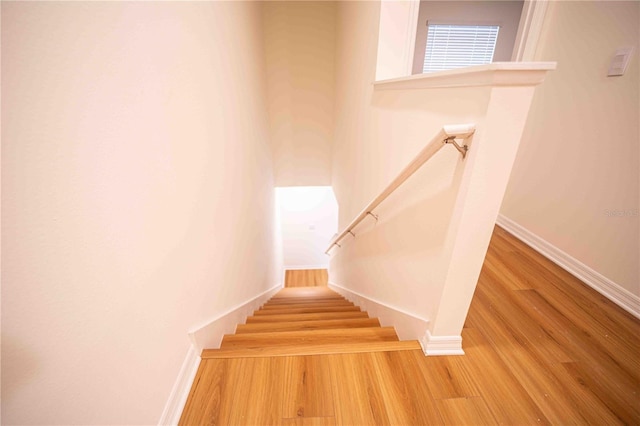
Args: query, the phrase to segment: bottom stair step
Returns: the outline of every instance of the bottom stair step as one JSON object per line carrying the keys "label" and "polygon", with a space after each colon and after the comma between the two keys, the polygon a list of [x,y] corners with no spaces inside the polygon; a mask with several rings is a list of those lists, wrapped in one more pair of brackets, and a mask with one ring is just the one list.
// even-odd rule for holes
{"label": "bottom stair step", "polygon": [[200,358],[205,359],[244,358],[287,356],[296,356],[351,353],[382,352],[403,351],[421,349],[420,343],[416,340],[398,341],[357,343],[317,344],[298,346],[266,347],[246,348],[214,349],[204,349]]}

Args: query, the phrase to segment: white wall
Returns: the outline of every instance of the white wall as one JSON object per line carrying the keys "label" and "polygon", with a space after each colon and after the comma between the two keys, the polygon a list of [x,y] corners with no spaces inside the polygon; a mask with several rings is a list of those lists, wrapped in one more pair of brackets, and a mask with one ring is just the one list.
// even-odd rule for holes
{"label": "white wall", "polygon": [[428,21],[438,21],[442,23],[500,25],[499,35],[494,54],[494,62],[507,61],[511,59],[524,1],[438,1],[424,0],[420,2],[420,7],[415,45],[415,52],[413,68],[413,75],[422,73],[425,54]]}
{"label": "white wall", "polygon": [[[463,87],[462,78],[453,78],[441,86],[425,88],[399,88],[400,84],[391,82],[373,87],[371,83],[375,76],[380,7],[378,2],[346,2],[339,5],[337,25],[336,121],[334,149],[333,187],[340,207],[339,224],[342,230],[416,155],[447,124],[476,123],[477,127],[470,153],[464,162],[456,149],[445,147],[375,210],[380,220],[368,218],[354,229],[356,237],[346,236],[340,247],[333,249],[330,264],[330,282],[351,292],[378,302],[420,320],[426,318],[431,336],[446,338],[459,345],[459,337],[480,271],[524,125],[534,87],[541,80],[531,79],[529,87],[519,76],[511,86],[506,77],[509,73],[500,71],[500,87],[491,87],[490,83],[497,75],[488,75]],[[406,83],[418,85],[427,78],[408,78]]]}
{"label": "white wall", "polygon": [[[501,212],[505,216],[637,296],[640,296],[640,287],[639,166],[640,69],[638,65],[640,30],[640,2],[554,2],[550,5],[535,59],[558,61],[558,68],[536,94]],[[623,46],[635,46],[635,52],[626,74],[620,77],[607,77],[607,69],[616,49]]]}
{"label": "white wall", "polygon": [[331,184],[331,152],[333,133],[335,26],[335,3],[308,1],[301,2],[286,1],[263,2],[264,36],[267,70],[269,118],[274,157],[276,186],[314,186]]}
{"label": "white wall", "polygon": [[276,201],[279,208],[279,220],[282,232],[283,260],[285,269],[305,269],[328,268],[328,256],[324,253],[333,235],[337,232],[338,206],[331,187],[278,187],[276,191]]}
{"label": "white wall", "polygon": [[157,424],[189,346],[187,330],[276,285],[273,244],[274,202],[266,105],[260,7],[252,2],[182,3],[2,2],[2,424]]}

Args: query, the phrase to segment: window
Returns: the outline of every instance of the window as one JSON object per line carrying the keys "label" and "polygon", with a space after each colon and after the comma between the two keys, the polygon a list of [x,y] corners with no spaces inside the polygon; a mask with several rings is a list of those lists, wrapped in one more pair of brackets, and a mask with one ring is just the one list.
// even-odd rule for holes
{"label": "window", "polygon": [[445,70],[469,66],[486,64],[492,62],[499,30],[499,26],[481,25],[465,25],[429,24],[428,29],[425,55],[423,67],[423,73]]}

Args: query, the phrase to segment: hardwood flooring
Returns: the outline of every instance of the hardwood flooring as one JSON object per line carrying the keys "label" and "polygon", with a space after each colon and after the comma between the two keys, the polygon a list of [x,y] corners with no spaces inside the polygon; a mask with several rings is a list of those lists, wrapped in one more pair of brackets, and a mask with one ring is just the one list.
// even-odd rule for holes
{"label": "hardwood flooring", "polygon": [[[596,292],[501,229],[496,227],[462,335],[465,356],[425,357],[420,349],[318,355],[230,358],[203,358],[180,424],[276,425],[313,425],[544,424],[640,425],[640,322]],[[269,332],[263,318],[318,322],[336,321],[335,314],[348,321],[368,317],[362,311],[261,315],[255,317],[263,332]],[[300,304],[283,299],[273,298],[273,304]],[[318,300],[331,298],[330,293],[318,294]],[[373,345],[406,342],[372,342]],[[309,293],[307,298],[311,303],[316,297]]]}
{"label": "hardwood flooring", "polygon": [[285,287],[303,287],[324,286],[328,286],[328,273],[327,269],[311,269],[307,270],[285,270]]}

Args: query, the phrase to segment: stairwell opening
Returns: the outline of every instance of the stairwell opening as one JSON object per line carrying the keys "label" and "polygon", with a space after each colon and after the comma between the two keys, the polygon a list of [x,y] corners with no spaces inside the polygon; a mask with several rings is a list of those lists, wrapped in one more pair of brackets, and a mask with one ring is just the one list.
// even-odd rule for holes
{"label": "stairwell opening", "polygon": [[338,230],[338,204],[331,186],[297,186],[295,187],[276,187],[276,213],[277,227],[280,233],[283,269],[282,274],[285,286],[316,286],[327,285],[327,272],[329,259],[324,252],[331,239]]}

